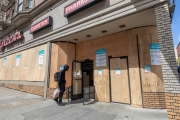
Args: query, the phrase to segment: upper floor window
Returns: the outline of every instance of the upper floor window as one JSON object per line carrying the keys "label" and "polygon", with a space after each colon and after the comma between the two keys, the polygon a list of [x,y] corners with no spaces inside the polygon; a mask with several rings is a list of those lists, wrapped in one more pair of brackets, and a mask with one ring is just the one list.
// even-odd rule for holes
{"label": "upper floor window", "polygon": [[15,12],[13,9],[12,14],[12,18],[14,16]]}
{"label": "upper floor window", "polygon": [[33,0],[27,0],[27,5],[29,8],[33,8]]}
{"label": "upper floor window", "polygon": [[10,17],[11,16],[7,15],[6,20],[9,24],[10,22]]}
{"label": "upper floor window", "polygon": [[19,0],[18,3],[18,12],[22,11],[23,1],[24,0]]}

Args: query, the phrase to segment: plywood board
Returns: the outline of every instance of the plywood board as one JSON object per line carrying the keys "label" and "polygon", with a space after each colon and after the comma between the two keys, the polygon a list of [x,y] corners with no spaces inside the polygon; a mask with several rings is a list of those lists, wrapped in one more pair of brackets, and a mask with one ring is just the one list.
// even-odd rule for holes
{"label": "plywood board", "polygon": [[[81,61],[85,60],[86,59],[94,60],[94,83],[96,91],[96,100],[104,101],[106,102],[110,102],[110,98],[109,83],[109,77],[108,60],[108,56],[111,55],[114,57],[121,56],[127,56],[128,54],[128,49],[127,51],[128,44],[127,40],[126,31],[122,32],[121,32],[106,36],[82,42],[76,44],[76,60]],[[95,54],[96,50],[101,49],[103,48],[106,48],[107,53],[107,62],[105,67],[96,67],[96,63]],[[98,70],[101,69],[102,69],[103,75],[98,75]]]}
{"label": "plywood board", "polygon": [[130,81],[131,95],[131,99],[132,105],[138,106],[142,106],[142,96],[141,85],[139,69],[138,57],[137,42],[136,38],[136,34],[132,33],[135,31],[129,30],[127,33],[129,45],[128,48],[128,59],[129,65]]}
{"label": "plywood board", "polygon": [[[130,104],[130,100],[129,87],[128,70],[127,65],[127,59],[114,58],[110,60],[110,69],[111,85],[111,89],[112,101],[114,102],[118,102],[123,103]],[[120,74],[115,72],[117,68],[120,69]]]}
{"label": "plywood board", "polygon": [[[34,81],[44,81],[45,75],[46,62],[47,44],[39,46],[14,54],[10,55],[11,56],[6,56],[7,60],[6,62],[6,66],[5,68],[3,67],[0,69],[2,70],[0,78],[2,80],[17,80]],[[44,56],[43,63],[41,67],[39,67],[38,62],[38,55],[40,50],[44,50],[45,51]],[[16,66],[16,57],[19,53],[21,55],[20,64],[19,66]],[[3,57],[1,60],[1,66],[3,66]],[[27,69],[24,69],[25,66],[27,66]]]}
{"label": "plywood board", "polygon": [[[164,92],[164,85],[162,73],[162,67],[160,65],[158,66],[151,65],[150,51],[149,47],[151,43],[158,43],[158,39],[156,27],[146,27],[142,28],[139,28],[140,33],[139,31],[138,35],[139,43],[140,60],[141,72],[142,82],[142,86],[143,92]],[[145,73],[144,66],[146,65],[150,65],[151,67],[151,72],[147,73],[146,71]]]}
{"label": "plywood board", "polygon": [[54,75],[55,73],[60,71],[60,66],[65,66],[63,65],[67,64],[69,65],[69,69],[66,73],[66,87],[67,87],[71,86],[72,82],[71,84],[72,76],[71,78],[72,72],[72,61],[75,60],[75,44],[64,42],[58,42],[56,43],[52,43],[51,61],[50,79],[50,83],[49,87],[52,88],[56,88],[58,86],[56,81],[54,81]]}
{"label": "plywood board", "polygon": [[80,94],[82,93],[82,80],[73,80],[73,95]]}

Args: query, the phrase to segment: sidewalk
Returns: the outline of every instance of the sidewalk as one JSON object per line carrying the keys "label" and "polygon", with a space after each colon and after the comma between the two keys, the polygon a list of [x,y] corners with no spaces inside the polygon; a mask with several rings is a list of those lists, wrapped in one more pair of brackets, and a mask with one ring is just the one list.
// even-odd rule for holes
{"label": "sidewalk", "polygon": [[93,104],[85,105],[83,107],[82,103],[70,104],[66,104],[66,106],[62,107],[63,106],[58,106],[53,100],[44,98],[39,96],[26,93],[6,88],[0,87],[0,120],[167,120],[167,117],[166,110],[149,109],[139,108],[135,108],[129,105],[124,105],[116,103],[112,103],[94,102]]}

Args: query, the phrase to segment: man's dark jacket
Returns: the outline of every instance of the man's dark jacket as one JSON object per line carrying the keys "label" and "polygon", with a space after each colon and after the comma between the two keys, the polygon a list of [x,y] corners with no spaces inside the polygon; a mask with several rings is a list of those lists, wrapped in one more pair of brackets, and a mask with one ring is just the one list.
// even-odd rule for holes
{"label": "man's dark jacket", "polygon": [[69,67],[70,66],[64,66],[64,69],[60,71],[58,79],[58,86],[63,85],[67,84],[66,83],[65,76],[65,70],[66,72]]}

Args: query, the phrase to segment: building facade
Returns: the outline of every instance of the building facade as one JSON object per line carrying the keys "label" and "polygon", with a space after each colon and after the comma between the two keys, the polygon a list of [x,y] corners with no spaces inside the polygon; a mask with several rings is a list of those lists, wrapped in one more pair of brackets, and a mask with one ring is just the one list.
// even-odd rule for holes
{"label": "building facade", "polygon": [[68,92],[68,88],[71,87],[71,100],[80,99],[83,95],[83,87],[95,86],[95,99],[100,101],[109,102],[115,102],[127,104],[137,107],[163,109],[167,109],[168,119],[180,119],[179,105],[180,93],[180,85],[178,79],[172,35],[170,27],[174,8],[174,1],[164,0],[73,0],[9,0],[8,5],[2,5],[1,11],[0,50],[0,85],[5,87],[40,95],[45,97],[52,98],[53,93],[57,86],[57,82],[54,81],[54,73],[62,69],[64,64],[68,64],[71,68],[67,73],[66,93],[65,98],[67,98]]}

